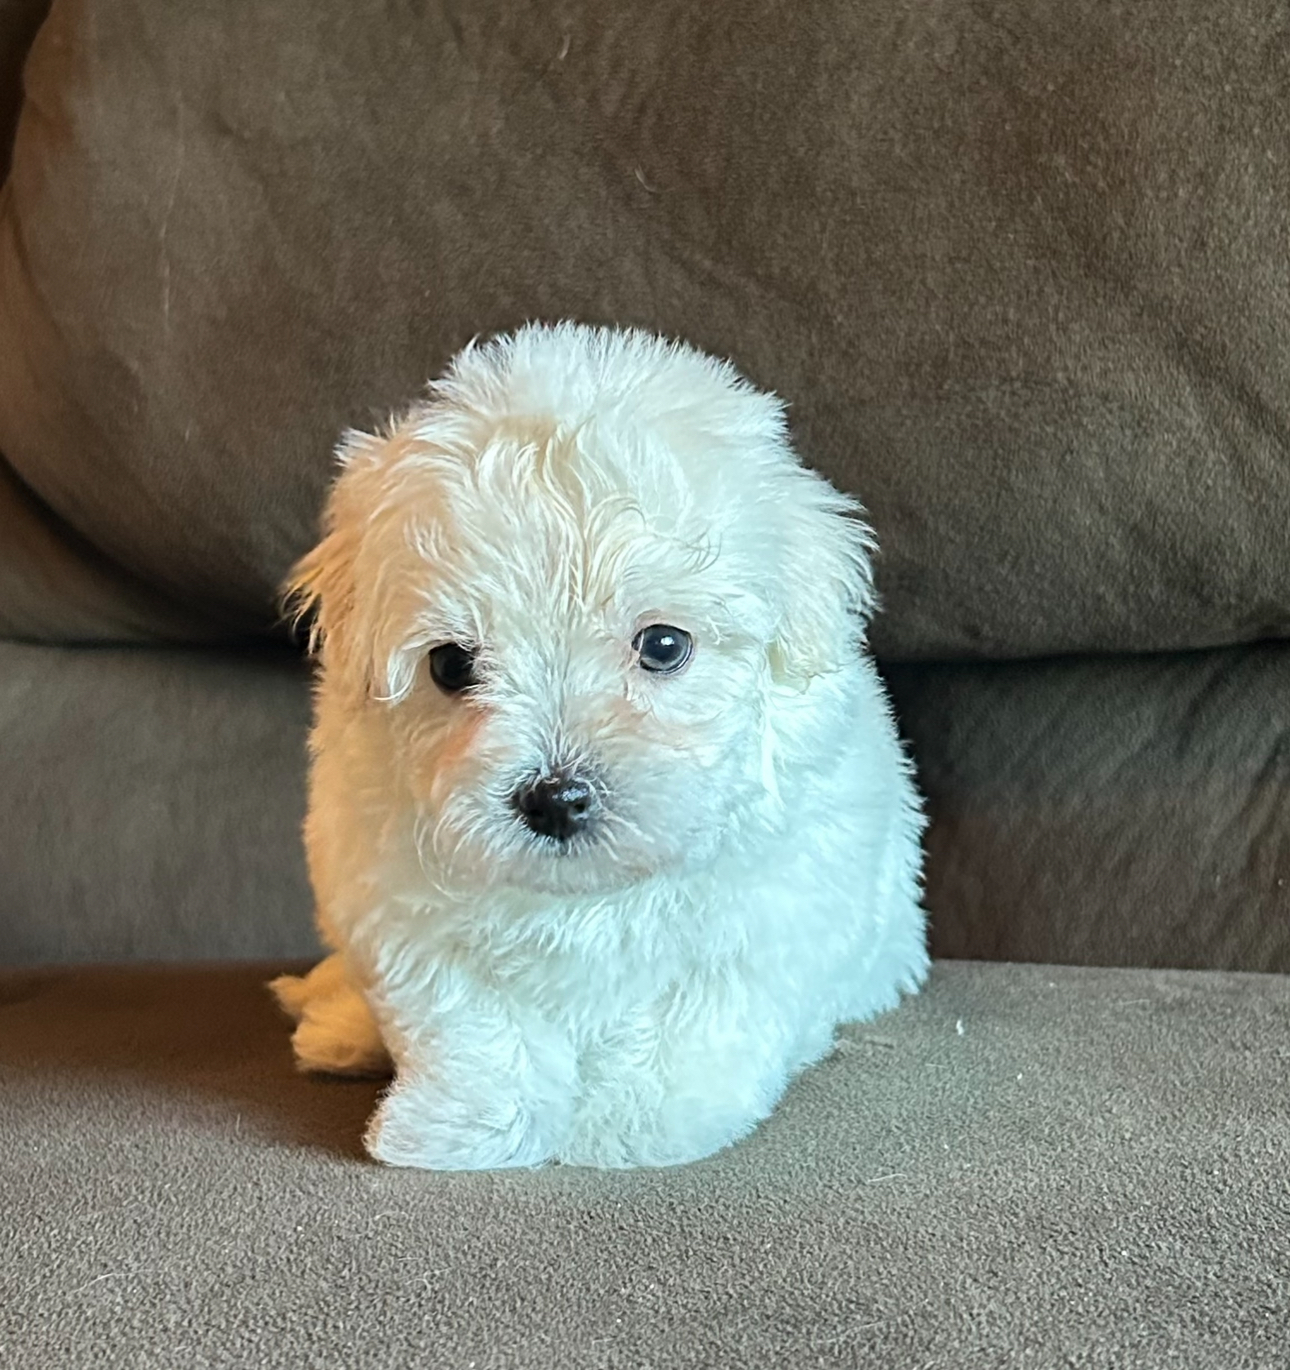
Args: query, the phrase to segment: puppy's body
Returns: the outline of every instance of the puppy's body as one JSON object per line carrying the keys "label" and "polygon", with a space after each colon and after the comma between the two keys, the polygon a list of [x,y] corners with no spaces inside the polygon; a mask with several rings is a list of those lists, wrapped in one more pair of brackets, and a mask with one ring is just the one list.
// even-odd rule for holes
{"label": "puppy's body", "polygon": [[[877,674],[859,639],[870,596],[865,532],[844,500],[792,458],[778,405],[711,360],[644,335],[536,327],[460,358],[450,378],[383,438],[352,438],[330,508],[328,537],[301,567],[300,593],[318,604],[322,659],[306,839],[324,937],[337,953],[302,981],[279,982],[280,998],[299,1019],[295,1042],[302,1066],[357,1071],[379,1070],[388,1050],[398,1076],[368,1132],[372,1154],[390,1162],[452,1169],[541,1163],[670,1164],[706,1155],[743,1135],[770,1112],[792,1074],[829,1051],[836,1024],[887,1008],[925,974],[917,799]],[[578,778],[578,829],[555,837],[525,825],[525,786],[552,776]],[[642,632],[673,624],[694,646],[677,671],[645,671]],[[430,678],[425,655],[443,643],[467,644],[474,672],[467,688],[447,692]]]}

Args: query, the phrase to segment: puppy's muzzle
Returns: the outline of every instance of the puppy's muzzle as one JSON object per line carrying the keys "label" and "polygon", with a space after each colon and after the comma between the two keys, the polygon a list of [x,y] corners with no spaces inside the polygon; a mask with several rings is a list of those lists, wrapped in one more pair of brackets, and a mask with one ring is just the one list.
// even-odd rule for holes
{"label": "puppy's muzzle", "polygon": [[593,821],[596,801],[593,786],[586,780],[574,774],[560,772],[551,776],[539,777],[520,786],[512,796],[512,804],[522,822],[534,833],[564,843],[587,831]]}

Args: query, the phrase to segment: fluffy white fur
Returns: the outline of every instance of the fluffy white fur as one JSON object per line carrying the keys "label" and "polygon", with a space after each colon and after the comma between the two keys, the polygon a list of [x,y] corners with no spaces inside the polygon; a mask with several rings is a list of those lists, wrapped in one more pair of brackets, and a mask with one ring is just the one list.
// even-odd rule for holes
{"label": "fluffy white fur", "polygon": [[[598,1166],[666,1165],[700,1158],[742,1137],[772,1110],[792,1076],[830,1051],[836,1024],[883,1011],[921,983],[927,964],[919,896],[921,809],[862,630],[872,603],[868,533],[855,506],[794,458],[780,402],[744,383],[728,365],[645,334],[538,325],[464,352],[428,396],[382,434],[348,436],[321,543],[297,568],[292,593],[314,612],[320,667],[306,842],[323,938],[335,952],[308,976],[274,983],[281,1002],[299,1020],[293,1043],[303,1069],[397,1075],[367,1132],[370,1153],[388,1163],[436,1168],[527,1166],[549,1161]],[[520,823],[510,798],[524,779],[562,766],[594,778],[597,816],[592,832],[563,848]],[[656,622],[685,628],[696,644],[688,669],[666,678],[642,670],[631,647],[638,630]],[[427,652],[448,641],[478,649],[481,682],[465,694],[443,694],[428,675]]]}

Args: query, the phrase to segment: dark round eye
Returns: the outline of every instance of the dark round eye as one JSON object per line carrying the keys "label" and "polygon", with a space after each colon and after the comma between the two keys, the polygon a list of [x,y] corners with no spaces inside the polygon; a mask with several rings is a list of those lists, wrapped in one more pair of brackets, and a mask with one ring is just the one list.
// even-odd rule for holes
{"label": "dark round eye", "polygon": [[678,628],[667,625],[653,625],[639,631],[632,644],[642,668],[655,674],[674,674],[681,670],[690,659],[693,649],[693,641],[689,634]]}
{"label": "dark round eye", "polygon": [[464,691],[477,683],[475,655],[470,649],[457,643],[446,643],[432,649],[429,656],[430,673],[436,685],[447,694],[454,694]]}

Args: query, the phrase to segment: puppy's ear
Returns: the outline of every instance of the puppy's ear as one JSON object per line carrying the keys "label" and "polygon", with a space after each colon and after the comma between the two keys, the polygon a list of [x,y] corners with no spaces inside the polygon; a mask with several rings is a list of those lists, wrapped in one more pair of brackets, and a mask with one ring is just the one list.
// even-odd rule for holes
{"label": "puppy's ear", "polygon": [[284,608],[296,628],[307,627],[309,651],[320,658],[331,681],[361,691],[367,688],[368,667],[359,648],[356,565],[367,525],[362,511],[369,499],[375,466],[373,448],[377,440],[362,434],[348,434],[337,453],[341,468],[323,509],[321,541],[292,567],[281,594]]}
{"label": "puppy's ear", "polygon": [[858,504],[812,472],[800,467],[792,471],[792,486],[780,505],[782,549],[781,621],[770,651],[771,673],[777,683],[804,689],[814,677],[836,671],[864,638],[865,626],[876,605],[870,559],[876,545]]}

